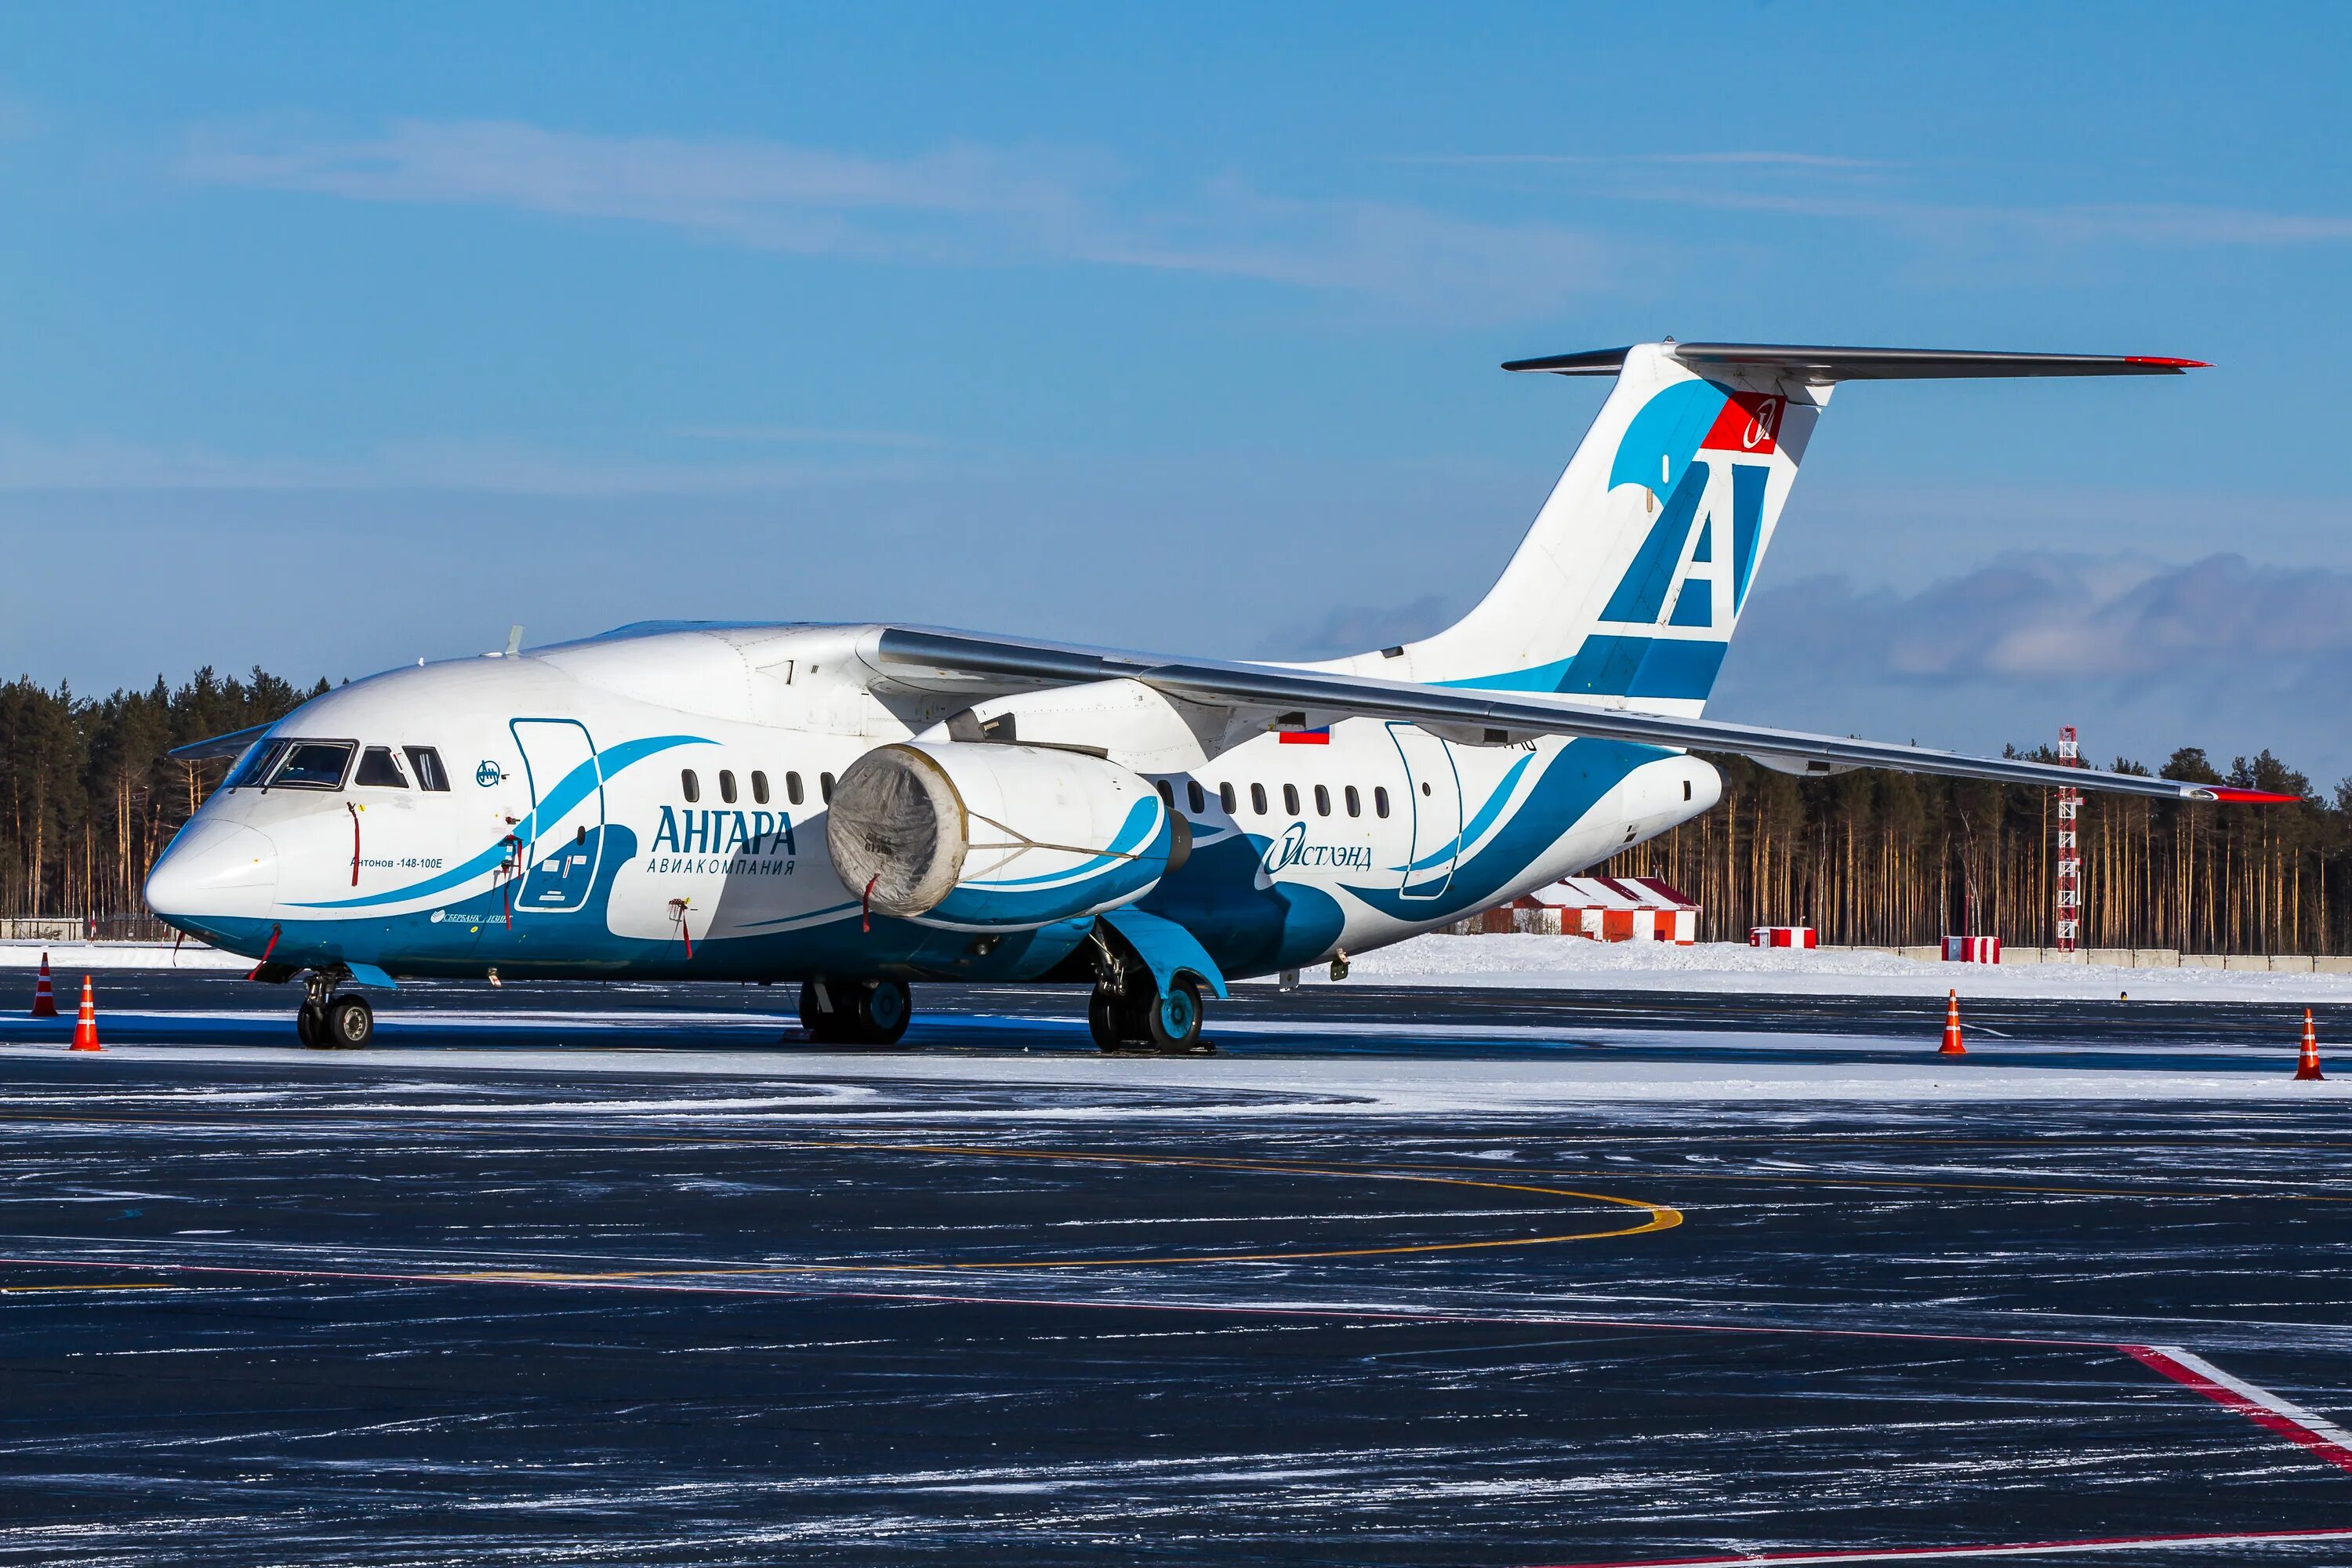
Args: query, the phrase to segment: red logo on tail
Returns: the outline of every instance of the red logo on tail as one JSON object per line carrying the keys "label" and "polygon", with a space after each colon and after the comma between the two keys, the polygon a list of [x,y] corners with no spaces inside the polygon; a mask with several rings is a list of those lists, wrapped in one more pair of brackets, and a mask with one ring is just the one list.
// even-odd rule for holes
{"label": "red logo on tail", "polygon": [[1775,452],[1786,400],[1778,394],[1733,393],[1700,446],[1705,448],[1769,456]]}

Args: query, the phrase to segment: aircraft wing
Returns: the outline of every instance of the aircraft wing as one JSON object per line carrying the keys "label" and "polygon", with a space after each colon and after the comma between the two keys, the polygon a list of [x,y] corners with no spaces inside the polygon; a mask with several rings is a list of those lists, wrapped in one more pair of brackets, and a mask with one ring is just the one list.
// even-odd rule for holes
{"label": "aircraft wing", "polygon": [[2015,758],[1981,758],[1927,748],[1604,708],[1555,696],[1391,681],[1273,665],[1172,658],[949,631],[885,626],[867,655],[886,677],[918,688],[1016,690],[1129,679],[1181,701],[1264,714],[1267,729],[1320,727],[1340,718],[1367,717],[1410,721],[1497,744],[1549,733],[1744,755],[1786,772],[1826,773],[1864,767],[2052,787],[2067,786],[2168,800],[2284,803],[2296,796],[2125,774]]}

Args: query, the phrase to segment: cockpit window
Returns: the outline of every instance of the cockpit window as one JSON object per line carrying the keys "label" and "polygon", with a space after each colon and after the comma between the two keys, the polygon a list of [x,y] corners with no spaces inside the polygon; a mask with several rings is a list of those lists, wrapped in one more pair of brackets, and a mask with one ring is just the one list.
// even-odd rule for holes
{"label": "cockpit window", "polygon": [[225,782],[224,787],[232,789],[257,785],[282,759],[292,744],[290,741],[271,738],[258,741],[247,749]]}
{"label": "cockpit window", "polygon": [[447,792],[450,786],[436,749],[427,746],[410,745],[404,750],[415,774],[419,787],[425,792]]}
{"label": "cockpit window", "polygon": [[371,746],[363,751],[352,781],[355,785],[405,789],[408,785],[391,750],[383,746]]}
{"label": "cockpit window", "polygon": [[268,779],[266,788],[341,789],[356,744],[347,741],[293,741],[284,761]]}

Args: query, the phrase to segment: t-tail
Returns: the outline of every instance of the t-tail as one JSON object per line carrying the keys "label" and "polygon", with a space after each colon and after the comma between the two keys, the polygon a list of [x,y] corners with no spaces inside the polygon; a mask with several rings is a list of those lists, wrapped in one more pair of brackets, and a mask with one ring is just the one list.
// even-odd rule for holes
{"label": "t-tail", "polygon": [[1498,582],[1462,620],[1424,640],[1325,665],[1354,673],[1468,688],[1563,694],[1637,710],[1696,717],[1710,693],[1815,426],[1839,381],[2177,374],[2200,362],[2168,358],[1675,342],[1670,341],[1506,363],[1507,371],[1617,375],[1614,387]]}

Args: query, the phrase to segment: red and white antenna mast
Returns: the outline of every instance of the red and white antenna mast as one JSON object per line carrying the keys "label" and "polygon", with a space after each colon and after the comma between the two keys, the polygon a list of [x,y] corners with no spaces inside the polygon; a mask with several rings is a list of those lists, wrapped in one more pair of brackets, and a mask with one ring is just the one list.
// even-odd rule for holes
{"label": "red and white antenna mast", "polygon": [[[2062,952],[2074,952],[2078,944],[2081,888],[2078,819],[2083,793],[2071,786],[2059,788],[2056,800],[2058,824],[2055,860],[2055,947]],[[2062,726],[2058,752],[2061,764],[2081,767],[2075,726]]]}

